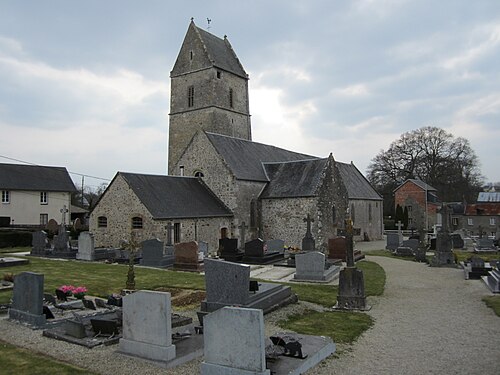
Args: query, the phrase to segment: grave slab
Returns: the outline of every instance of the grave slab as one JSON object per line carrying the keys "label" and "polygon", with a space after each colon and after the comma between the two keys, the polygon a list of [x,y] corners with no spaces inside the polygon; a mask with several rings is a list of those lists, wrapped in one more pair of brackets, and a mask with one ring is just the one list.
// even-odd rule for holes
{"label": "grave slab", "polygon": [[324,254],[320,252],[313,251],[302,254],[298,254],[296,257],[296,273],[294,277],[294,281],[303,281],[322,282],[327,283],[331,281],[336,277],[338,277],[340,271],[340,267],[327,263]]}
{"label": "grave slab", "polygon": [[0,268],[5,267],[9,267],[13,266],[24,265],[29,263],[29,260],[21,258],[16,257],[12,257],[8,256],[10,257],[0,257]]}

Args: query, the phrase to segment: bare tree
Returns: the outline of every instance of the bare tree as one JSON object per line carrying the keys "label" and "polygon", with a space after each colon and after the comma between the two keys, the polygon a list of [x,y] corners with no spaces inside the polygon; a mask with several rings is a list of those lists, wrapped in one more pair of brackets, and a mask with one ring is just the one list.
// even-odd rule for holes
{"label": "bare tree", "polygon": [[473,201],[483,181],[479,166],[479,161],[467,139],[460,137],[456,138],[442,129],[428,126],[402,134],[400,138],[392,143],[387,151],[382,150],[372,160],[368,168],[368,179],[383,196],[388,199],[394,189],[408,178],[415,178],[420,179],[437,189],[439,197],[444,201]]}

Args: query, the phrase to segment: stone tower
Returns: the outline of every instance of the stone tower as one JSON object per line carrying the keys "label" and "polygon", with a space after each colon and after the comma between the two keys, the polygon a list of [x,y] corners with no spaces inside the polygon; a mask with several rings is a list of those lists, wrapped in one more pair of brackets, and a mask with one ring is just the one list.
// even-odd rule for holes
{"label": "stone tower", "polygon": [[169,128],[168,171],[169,175],[179,174],[174,169],[180,157],[197,131],[202,130],[247,140],[251,140],[251,130],[248,93],[248,76],[245,71],[226,37],[221,39],[199,28],[191,21],[174,66],[170,74],[171,80],[171,98]]}

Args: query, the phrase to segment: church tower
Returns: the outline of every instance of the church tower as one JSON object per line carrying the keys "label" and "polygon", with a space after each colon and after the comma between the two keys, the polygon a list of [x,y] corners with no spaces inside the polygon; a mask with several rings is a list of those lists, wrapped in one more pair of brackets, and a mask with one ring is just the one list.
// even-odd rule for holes
{"label": "church tower", "polygon": [[180,157],[196,133],[201,130],[248,140],[251,140],[251,130],[248,91],[248,76],[245,71],[226,37],[221,39],[199,28],[191,21],[174,66],[170,74],[171,80],[171,94],[169,126],[168,171],[170,175],[178,174],[174,169]]}

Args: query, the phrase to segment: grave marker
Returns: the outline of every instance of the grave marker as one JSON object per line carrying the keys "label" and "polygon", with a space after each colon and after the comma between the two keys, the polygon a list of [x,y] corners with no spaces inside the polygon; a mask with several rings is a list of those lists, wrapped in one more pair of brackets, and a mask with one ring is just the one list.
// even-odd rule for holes
{"label": "grave marker", "polygon": [[45,275],[31,272],[23,272],[14,277],[13,300],[12,306],[9,310],[9,318],[15,320],[21,321],[37,327],[45,325],[46,321],[45,315],[43,313],[43,298],[44,276]]}

